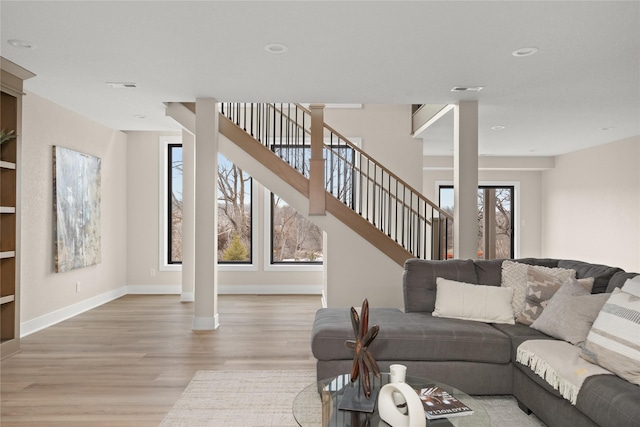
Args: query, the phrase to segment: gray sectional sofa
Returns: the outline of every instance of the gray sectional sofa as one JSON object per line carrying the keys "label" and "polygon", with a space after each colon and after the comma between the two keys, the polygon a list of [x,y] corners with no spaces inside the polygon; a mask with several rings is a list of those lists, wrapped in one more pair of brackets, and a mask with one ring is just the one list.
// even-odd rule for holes
{"label": "gray sectional sofa", "polygon": [[[370,325],[378,324],[381,330],[370,348],[381,369],[388,372],[390,364],[401,363],[408,367],[408,375],[433,379],[453,386],[471,395],[514,395],[523,410],[533,412],[549,427],[604,426],[640,426],[640,387],[614,375],[598,375],[587,378],[581,388],[575,405],[564,398],[551,386],[528,367],[516,361],[516,349],[522,342],[532,339],[554,339],[528,326],[521,324],[497,324],[431,316],[435,306],[437,277],[474,284],[501,286],[502,260],[459,260],[433,261],[412,259],[406,262],[403,273],[404,311],[392,308],[370,307]],[[354,338],[348,308],[328,308],[317,311],[312,334],[312,352],[317,361],[317,379],[327,378],[350,371],[353,355],[345,345],[345,340]],[[569,260],[527,258],[515,261],[525,264],[574,269],[577,278],[594,277],[593,293],[610,292],[617,287],[622,287],[626,280],[637,275],[618,268]]]}

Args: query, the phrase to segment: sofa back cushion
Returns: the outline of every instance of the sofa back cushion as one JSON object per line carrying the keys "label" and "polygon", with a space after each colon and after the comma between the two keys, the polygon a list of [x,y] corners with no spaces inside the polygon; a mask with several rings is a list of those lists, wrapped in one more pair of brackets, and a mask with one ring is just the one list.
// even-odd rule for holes
{"label": "sofa back cushion", "polygon": [[501,282],[502,266],[504,259],[496,259],[494,260],[476,260],[475,263],[476,269],[476,273],[478,277],[478,284],[485,285],[489,285],[500,286]]}
{"label": "sofa back cushion", "polygon": [[603,265],[571,260],[560,260],[557,267],[576,270],[576,278],[595,277],[592,293],[602,293],[606,291],[612,277],[617,273],[624,271],[620,268]]}
{"label": "sofa back cushion", "polygon": [[[630,273],[621,271],[614,274],[610,281],[608,286],[606,290],[607,293],[611,293],[615,288],[622,288],[628,279],[636,278],[635,277],[640,275],[637,273]],[[635,280],[640,280],[639,278]]]}
{"label": "sofa back cushion", "polygon": [[439,277],[446,279],[475,284],[478,284],[478,279],[475,264],[473,260],[444,260],[440,261],[415,259],[410,259],[405,262],[403,277],[403,285],[405,312],[426,312],[431,313],[435,309],[436,289],[436,278]]}

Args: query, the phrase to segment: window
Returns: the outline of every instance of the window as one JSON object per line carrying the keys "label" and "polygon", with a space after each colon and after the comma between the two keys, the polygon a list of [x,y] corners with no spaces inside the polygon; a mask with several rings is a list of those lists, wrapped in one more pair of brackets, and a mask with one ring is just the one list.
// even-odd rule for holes
{"label": "window", "polygon": [[[250,264],[252,260],[252,181],[251,177],[219,153],[218,163],[218,264]],[[181,264],[182,260],[182,144],[168,144],[168,201],[168,221],[167,264]]]}
{"label": "window", "polygon": [[169,167],[168,176],[168,219],[167,223],[168,227],[168,237],[167,248],[168,264],[180,264],[182,260],[182,213],[183,209],[182,194],[182,144],[168,144],[168,163]]}
{"label": "window", "polygon": [[298,212],[275,194],[271,193],[271,264],[291,264],[295,263],[322,264],[323,258],[323,232],[307,218]]}
{"label": "window", "polygon": [[252,205],[251,201],[252,185],[252,178],[241,169],[219,154],[218,159],[218,263],[251,263],[252,229]]}
{"label": "window", "polygon": [[[513,258],[515,250],[514,227],[514,186],[483,185],[478,187],[478,223],[479,227],[478,246],[478,259]],[[453,185],[440,185],[439,192],[440,208],[453,215]],[[451,257],[453,252],[453,243],[451,241],[447,257]]]}
{"label": "window", "polygon": [[[271,264],[323,264],[323,232],[318,227],[275,194],[270,193],[271,231]],[[325,138],[325,147],[323,153],[325,160],[325,188],[344,203],[353,208],[355,203],[354,180],[353,168],[356,162],[354,150],[345,144]],[[307,177],[309,177],[311,146],[302,142],[298,144],[271,144],[271,148],[274,152]]]}

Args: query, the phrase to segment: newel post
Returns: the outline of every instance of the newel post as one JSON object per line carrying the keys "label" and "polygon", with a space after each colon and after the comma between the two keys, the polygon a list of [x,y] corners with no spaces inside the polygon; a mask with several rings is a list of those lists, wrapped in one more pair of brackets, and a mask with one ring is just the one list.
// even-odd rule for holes
{"label": "newel post", "polygon": [[325,188],[324,184],[325,160],[323,156],[324,121],[323,112],[325,104],[310,104],[311,118],[311,148],[309,190],[309,215],[325,215]]}

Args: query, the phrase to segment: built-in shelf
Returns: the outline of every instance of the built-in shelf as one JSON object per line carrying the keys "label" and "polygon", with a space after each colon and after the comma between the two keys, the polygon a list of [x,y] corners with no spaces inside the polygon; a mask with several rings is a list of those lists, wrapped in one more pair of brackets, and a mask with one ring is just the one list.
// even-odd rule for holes
{"label": "built-in shelf", "polygon": [[15,251],[7,251],[3,252],[0,252],[0,259],[13,258],[15,257]]}
{"label": "built-in shelf", "polygon": [[16,169],[16,164],[11,162],[4,161],[0,161],[0,168],[9,169]]}
{"label": "built-in shelf", "polygon": [[4,359],[20,350],[20,309],[17,304],[20,300],[20,272],[17,260],[19,247],[19,230],[20,218],[18,174],[20,156],[22,117],[22,97],[24,93],[23,81],[32,78],[34,74],[14,63],[0,56],[0,79],[2,83],[0,93],[0,128],[8,132],[13,131],[16,137],[9,140],[0,145],[0,309],[0,358]]}
{"label": "built-in shelf", "polygon": [[9,296],[1,297],[0,298],[0,305],[2,305],[13,302],[15,300],[15,296],[13,295],[7,295]]}

